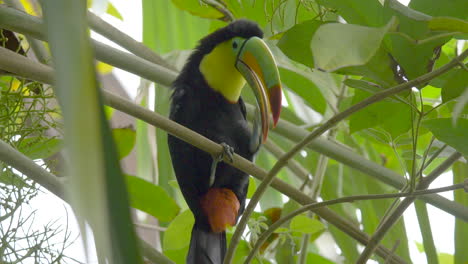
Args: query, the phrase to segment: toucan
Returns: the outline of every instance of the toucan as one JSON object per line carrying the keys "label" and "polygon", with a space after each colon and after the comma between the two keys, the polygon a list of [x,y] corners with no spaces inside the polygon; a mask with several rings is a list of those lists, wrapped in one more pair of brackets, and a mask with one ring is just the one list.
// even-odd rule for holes
{"label": "toucan", "polygon": [[[173,136],[168,135],[168,143],[174,170],[181,191],[195,219],[187,258],[187,264],[215,264],[222,263],[226,252],[226,227],[235,225],[244,209],[249,180],[247,174],[222,161],[224,156],[232,157],[233,152],[251,161],[261,145],[267,138],[271,114],[274,126],[280,117],[282,94],[280,76],[273,56],[263,39],[263,32],[256,23],[243,19],[235,21],[203,38],[188,59],[172,86],[173,90],[170,112],[170,119],[224,146],[223,154],[213,156]],[[240,95],[246,81],[253,90],[257,103],[257,107],[252,129],[248,124],[246,117],[246,107]]]}

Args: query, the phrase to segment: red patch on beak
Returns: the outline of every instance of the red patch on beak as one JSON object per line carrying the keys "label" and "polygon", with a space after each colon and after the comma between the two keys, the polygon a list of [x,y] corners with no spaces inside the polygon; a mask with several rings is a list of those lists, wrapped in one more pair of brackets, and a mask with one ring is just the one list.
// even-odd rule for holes
{"label": "red patch on beak", "polygon": [[271,110],[273,118],[273,127],[275,127],[279,119],[281,111],[282,103],[282,91],[280,85],[276,85],[269,89],[269,98]]}
{"label": "red patch on beak", "polygon": [[224,232],[227,226],[233,226],[236,224],[236,220],[240,205],[236,195],[229,189],[225,188],[210,188],[206,194],[202,197],[200,202],[202,209],[207,217],[211,228],[213,232]]}

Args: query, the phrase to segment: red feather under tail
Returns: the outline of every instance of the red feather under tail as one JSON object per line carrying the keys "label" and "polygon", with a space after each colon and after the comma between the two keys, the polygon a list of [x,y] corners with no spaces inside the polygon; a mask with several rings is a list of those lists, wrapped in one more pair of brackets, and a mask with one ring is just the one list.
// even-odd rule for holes
{"label": "red feather under tail", "polygon": [[210,188],[206,194],[202,197],[201,202],[201,206],[204,212],[207,217],[212,231],[215,232],[224,232],[228,225],[233,227],[236,223],[237,215],[239,210],[240,204],[238,200],[236,195],[229,189],[225,188]]}

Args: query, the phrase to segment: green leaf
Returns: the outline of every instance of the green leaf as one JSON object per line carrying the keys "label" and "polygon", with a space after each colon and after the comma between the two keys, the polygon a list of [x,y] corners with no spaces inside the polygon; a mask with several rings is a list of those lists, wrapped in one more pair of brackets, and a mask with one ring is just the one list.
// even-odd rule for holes
{"label": "green leaf", "polygon": [[[388,100],[385,100],[369,106],[352,115],[350,118],[350,132],[352,133],[364,129],[378,126],[382,127],[385,131],[389,132],[393,139],[406,132],[411,128],[411,108],[407,105],[400,102],[396,102]],[[369,96],[369,93],[358,90],[357,89],[353,98],[353,105],[363,100]]]}
{"label": "green leaf", "polygon": [[21,140],[17,146],[18,151],[19,151],[31,159],[35,160],[36,159],[44,159],[49,157],[56,153],[62,149],[62,140],[55,138],[33,137],[29,137]]}
{"label": "green leaf", "polygon": [[460,115],[464,112],[468,112],[468,86],[463,93],[459,98],[453,110],[453,112],[452,119],[454,123],[456,123]]}
{"label": "green leaf", "polygon": [[310,218],[304,215],[297,215],[292,219],[290,223],[290,227],[291,231],[300,232],[304,234],[313,234],[317,233],[322,232],[325,230],[325,226],[319,220],[313,219]]}
{"label": "green leaf", "polygon": [[451,78],[446,81],[442,88],[442,98],[443,102],[446,102],[457,97],[461,95],[468,86],[468,71],[464,69],[457,69],[451,76]]}
{"label": "green leaf", "polygon": [[301,63],[311,68],[314,68],[314,63],[312,53],[310,49],[310,45],[312,38],[319,26],[323,25],[323,22],[315,20],[311,20],[298,24],[297,24],[283,34],[282,38],[278,41],[277,45],[286,56],[293,60]]}
{"label": "green leaf", "polygon": [[[455,218],[455,228],[454,232],[455,240],[455,253],[454,257],[455,259],[454,264],[466,264],[466,260],[468,260],[468,251],[466,250],[466,246],[468,243],[468,236],[465,235],[468,234],[468,223],[462,220]],[[453,166],[453,183],[460,183],[465,181],[468,175],[468,164],[461,162],[456,162]],[[454,191],[454,201],[468,208],[468,196],[464,190],[460,189]]]}
{"label": "green leaf", "polygon": [[163,243],[163,250],[164,254],[170,258],[178,263],[182,263],[176,260],[185,261],[188,250],[189,242],[190,244],[191,231],[194,223],[194,219],[193,215],[190,210],[186,210],[180,214],[172,221],[167,229],[164,234]]}
{"label": "green leaf", "polygon": [[435,17],[428,22],[428,25],[431,30],[438,31],[446,31],[455,32],[468,33],[468,21],[463,20],[454,18],[446,17]]}
{"label": "green leaf", "polygon": [[136,139],[136,134],[134,130],[129,128],[118,128],[112,130],[112,133],[117,146],[119,157],[119,159],[123,159],[125,157],[130,154],[135,145]]}
{"label": "green leaf", "polygon": [[358,1],[352,0],[321,0],[317,1],[320,5],[337,10],[339,15],[341,15],[348,23],[352,24],[356,24],[368,26],[381,26],[386,23],[382,15],[382,6],[378,0],[362,0]]}
{"label": "green leaf", "polygon": [[247,194],[247,199],[250,199],[252,197],[256,190],[256,183],[254,178],[253,177],[249,177],[249,182]]}
{"label": "green leaf", "polygon": [[130,198],[130,205],[135,208],[147,213],[153,216],[163,222],[169,222],[175,217],[176,217],[180,209],[176,203],[162,187],[153,184],[135,176],[126,175],[127,188]]}
{"label": "green leaf", "polygon": [[389,55],[387,50],[381,46],[377,51],[375,55],[366,64],[359,66],[354,66],[342,68],[336,72],[340,74],[362,76],[366,78],[372,80],[383,88],[387,88],[398,84],[396,80],[397,79],[394,72],[396,65]]}
{"label": "green leaf", "polygon": [[309,253],[307,256],[307,264],[333,264],[336,263],[326,258],[314,253]]}
{"label": "green leaf", "polygon": [[468,19],[468,12],[466,12],[466,0],[449,0],[451,1],[443,0],[412,0],[409,5],[410,8],[414,9],[429,15],[434,16],[447,16],[454,17],[462,19]]}
{"label": "green leaf", "polygon": [[112,16],[113,16],[118,19],[123,21],[123,18],[119,11],[118,11],[112,3],[108,2],[107,4],[108,4],[106,13],[111,15]]}
{"label": "green leaf", "polygon": [[427,85],[422,89],[420,90],[422,93],[423,98],[427,98],[436,99],[440,98],[441,94],[441,89],[439,88],[428,85]]}
{"label": "green leaf", "polygon": [[220,12],[214,8],[198,0],[172,0],[173,4],[179,8],[180,9],[186,11],[195,16],[198,16],[203,18],[218,19],[224,17],[224,15]]}
{"label": "green leaf", "polygon": [[[441,264],[454,264],[454,256],[450,254],[446,253],[439,253],[438,256],[438,262]],[[465,262],[464,264],[467,262],[465,260]]]}
{"label": "green leaf", "polygon": [[456,126],[453,125],[451,118],[439,118],[437,119],[426,120],[422,122],[422,125],[431,131],[437,139],[446,143],[460,152],[464,155],[468,155],[468,144],[465,143],[468,142],[468,119],[460,118],[458,121]]}
{"label": "green leaf", "polygon": [[332,23],[323,25],[318,28],[312,39],[311,46],[316,68],[322,69],[328,71],[333,71],[340,68],[351,66],[365,65],[376,54],[386,33],[394,26],[395,21],[391,20],[387,25],[381,28],[374,28],[348,24]]}
{"label": "green leaf", "polygon": [[309,79],[297,73],[287,69],[283,68],[279,68],[281,79],[284,85],[294,92],[303,99],[310,105],[312,109],[322,114],[326,111],[326,102],[319,88]]}

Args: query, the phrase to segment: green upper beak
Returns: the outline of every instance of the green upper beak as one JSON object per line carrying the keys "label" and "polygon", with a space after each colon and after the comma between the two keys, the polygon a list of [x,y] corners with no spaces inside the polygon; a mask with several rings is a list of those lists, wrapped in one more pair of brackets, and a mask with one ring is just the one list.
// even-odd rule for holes
{"label": "green upper beak", "polygon": [[[281,112],[281,102],[282,98],[281,83],[278,70],[273,55],[263,40],[257,37],[253,37],[244,41],[237,56],[236,67],[238,70],[244,77],[254,92],[260,111],[262,138],[262,142],[266,140],[268,133],[269,117],[269,112],[271,112],[273,119],[273,126],[276,126]],[[254,123],[254,132],[258,125]],[[258,121],[258,118],[254,119]]]}

